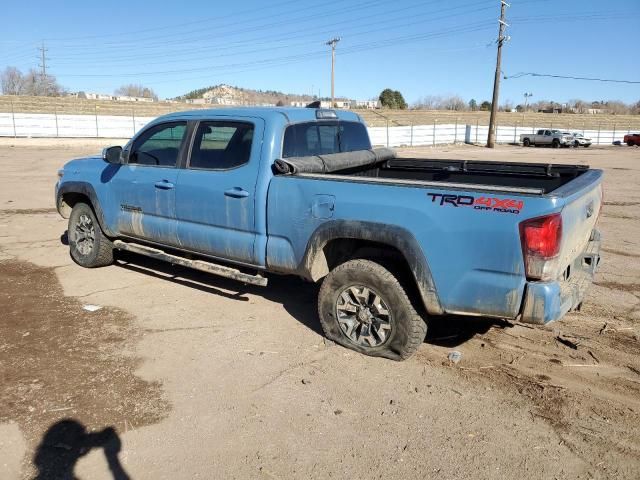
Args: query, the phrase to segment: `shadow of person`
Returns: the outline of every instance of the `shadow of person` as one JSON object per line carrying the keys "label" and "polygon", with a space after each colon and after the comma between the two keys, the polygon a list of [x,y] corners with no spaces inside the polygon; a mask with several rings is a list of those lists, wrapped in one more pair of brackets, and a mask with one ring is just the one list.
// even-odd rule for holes
{"label": "shadow of person", "polygon": [[44,435],[34,455],[33,461],[38,470],[35,480],[75,480],[74,469],[78,460],[95,448],[102,448],[108,464],[109,469],[115,480],[130,480],[129,476],[125,471],[118,457],[121,447],[120,438],[113,427],[108,427],[98,432],[88,432],[85,426],[73,419],[64,419],[51,426]]}

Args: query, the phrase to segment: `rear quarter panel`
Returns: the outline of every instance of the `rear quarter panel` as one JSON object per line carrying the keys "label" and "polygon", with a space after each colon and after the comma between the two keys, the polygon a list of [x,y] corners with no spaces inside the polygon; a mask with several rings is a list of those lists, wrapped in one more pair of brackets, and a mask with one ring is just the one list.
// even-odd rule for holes
{"label": "rear quarter panel", "polygon": [[[293,272],[301,263],[309,241],[316,230],[325,223],[340,220],[364,221],[400,227],[408,230],[420,245],[427,260],[441,305],[446,312],[512,318],[519,313],[525,281],[523,260],[519,234],[519,221],[560,210],[563,201],[557,199],[464,191],[455,191],[416,186],[383,185],[360,180],[339,181],[291,176],[277,176],[272,179],[269,195],[268,213],[269,238],[267,248],[267,260],[269,268]],[[429,193],[463,195],[476,198],[480,197],[523,200],[523,205],[519,213],[505,213],[466,206],[458,206],[433,200]],[[312,205],[319,194],[334,197],[335,205],[331,218],[317,218]]]}

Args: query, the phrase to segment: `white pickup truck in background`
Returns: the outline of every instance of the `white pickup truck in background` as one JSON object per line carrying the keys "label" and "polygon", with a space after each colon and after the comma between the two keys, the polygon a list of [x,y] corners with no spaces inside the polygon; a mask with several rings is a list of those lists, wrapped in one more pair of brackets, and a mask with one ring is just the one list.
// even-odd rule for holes
{"label": "white pickup truck in background", "polygon": [[534,134],[520,134],[520,141],[525,148],[531,145],[538,146],[542,145],[547,146],[551,146],[555,148],[562,147],[569,147],[573,145],[575,140],[573,136],[569,134],[565,134],[559,130],[541,129]]}

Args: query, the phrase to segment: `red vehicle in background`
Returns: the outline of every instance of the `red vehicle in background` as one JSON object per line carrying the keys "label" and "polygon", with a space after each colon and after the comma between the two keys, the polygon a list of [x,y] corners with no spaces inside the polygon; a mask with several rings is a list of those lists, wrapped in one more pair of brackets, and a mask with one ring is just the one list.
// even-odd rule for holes
{"label": "red vehicle in background", "polygon": [[632,134],[628,134],[624,136],[623,142],[627,144],[629,146],[639,145],[640,147],[640,133],[634,133]]}

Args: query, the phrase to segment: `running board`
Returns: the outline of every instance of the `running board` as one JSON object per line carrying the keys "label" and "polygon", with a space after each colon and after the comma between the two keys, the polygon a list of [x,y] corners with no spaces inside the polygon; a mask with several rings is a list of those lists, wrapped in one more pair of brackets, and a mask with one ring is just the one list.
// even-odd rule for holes
{"label": "running board", "polygon": [[123,250],[160,260],[212,274],[233,279],[248,284],[260,286],[267,286],[268,279],[259,274],[253,275],[245,273],[233,268],[200,260],[192,260],[178,256],[169,254],[161,250],[143,245],[115,240],[113,245],[118,249]]}

